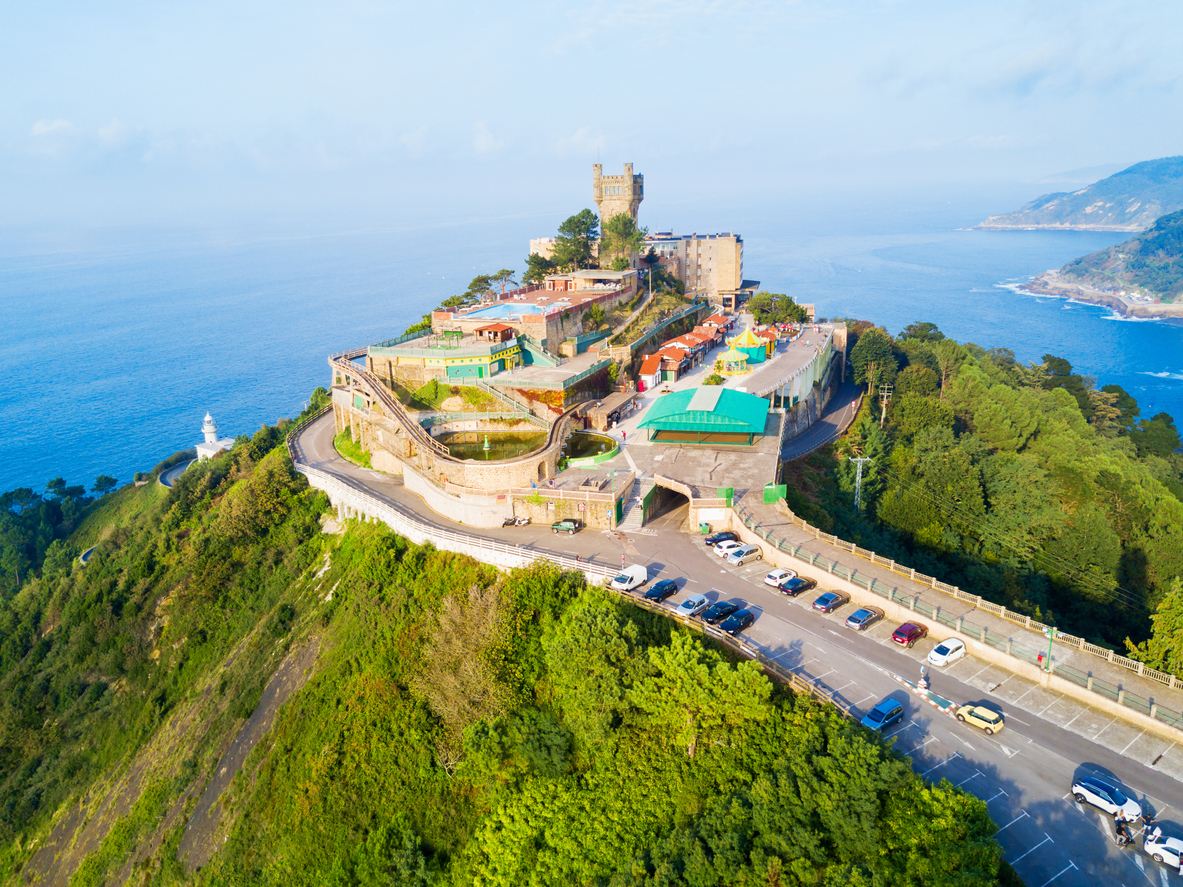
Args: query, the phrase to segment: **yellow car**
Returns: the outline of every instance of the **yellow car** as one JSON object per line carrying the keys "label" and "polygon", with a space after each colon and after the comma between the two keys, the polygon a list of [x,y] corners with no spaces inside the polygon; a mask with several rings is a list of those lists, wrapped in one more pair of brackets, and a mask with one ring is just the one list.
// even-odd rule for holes
{"label": "yellow car", "polygon": [[966,704],[957,709],[956,716],[959,721],[968,723],[983,730],[986,734],[991,735],[1003,729],[1004,725],[1004,720],[1001,714],[985,707],[972,704]]}

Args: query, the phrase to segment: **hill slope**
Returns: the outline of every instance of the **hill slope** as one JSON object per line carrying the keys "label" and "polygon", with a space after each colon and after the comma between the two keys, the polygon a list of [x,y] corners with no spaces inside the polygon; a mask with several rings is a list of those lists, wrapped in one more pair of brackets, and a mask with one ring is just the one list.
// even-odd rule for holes
{"label": "hill slope", "polygon": [[1141,162],[1078,191],[1045,194],[1014,212],[990,217],[976,227],[980,229],[1055,229],[1141,231],[1149,227],[1159,217],[1183,208],[1183,155]]}

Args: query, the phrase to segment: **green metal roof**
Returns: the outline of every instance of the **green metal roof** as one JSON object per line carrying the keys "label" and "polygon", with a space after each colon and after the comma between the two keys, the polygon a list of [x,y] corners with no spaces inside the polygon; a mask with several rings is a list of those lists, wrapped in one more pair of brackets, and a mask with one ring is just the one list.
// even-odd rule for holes
{"label": "green metal roof", "polygon": [[681,430],[711,432],[734,432],[752,434],[763,434],[770,405],[769,400],[751,394],[717,386],[700,386],[661,396],[647,412],[645,420],[639,423],[639,427],[657,430]]}

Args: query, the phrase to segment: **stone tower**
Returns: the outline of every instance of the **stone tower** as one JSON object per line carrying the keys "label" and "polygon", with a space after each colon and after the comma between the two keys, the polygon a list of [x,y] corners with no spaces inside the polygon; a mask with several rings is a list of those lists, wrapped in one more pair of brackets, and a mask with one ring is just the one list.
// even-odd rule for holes
{"label": "stone tower", "polygon": [[632,163],[625,163],[623,175],[602,176],[602,164],[593,164],[593,196],[600,215],[601,224],[616,215],[626,213],[636,222],[639,205],[643,198],[643,175],[634,175]]}

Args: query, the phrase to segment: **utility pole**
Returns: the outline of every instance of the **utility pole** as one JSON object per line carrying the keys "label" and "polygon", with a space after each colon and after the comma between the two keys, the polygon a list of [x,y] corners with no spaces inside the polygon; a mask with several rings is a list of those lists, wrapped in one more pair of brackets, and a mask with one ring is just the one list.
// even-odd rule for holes
{"label": "utility pole", "polygon": [[873,460],[869,457],[859,457],[851,456],[850,458],[856,465],[856,477],[855,504],[856,512],[861,512],[862,508],[861,497],[861,491],[863,464]]}
{"label": "utility pole", "polygon": [[880,384],[881,414],[880,426],[882,427],[885,421],[886,409],[894,388],[893,384]]}
{"label": "utility pole", "polygon": [[1045,671],[1051,672],[1052,658],[1052,651],[1054,640],[1057,630],[1055,627],[1050,627],[1044,631],[1049,639],[1049,645],[1045,670]]}

